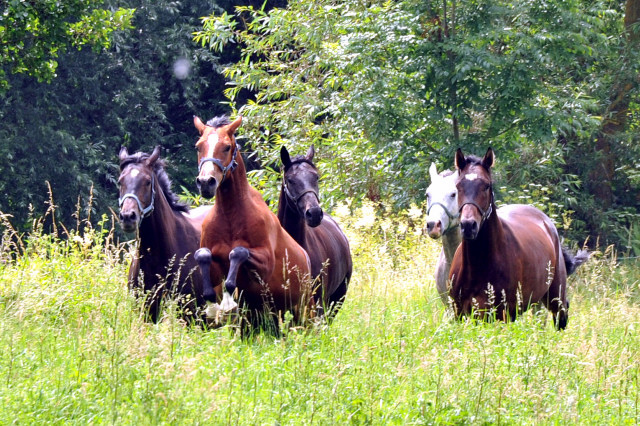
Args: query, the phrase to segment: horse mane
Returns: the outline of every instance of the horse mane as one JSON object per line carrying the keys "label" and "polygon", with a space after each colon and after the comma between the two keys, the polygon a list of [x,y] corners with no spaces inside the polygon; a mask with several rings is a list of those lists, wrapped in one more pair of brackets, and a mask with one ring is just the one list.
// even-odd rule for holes
{"label": "horse mane", "polygon": [[224,115],[220,115],[222,116],[217,116],[213,118],[212,118],[206,122],[206,125],[214,128],[215,129],[230,124],[231,122],[228,116]]}
{"label": "horse mane", "polygon": [[438,175],[443,178],[450,176],[455,173],[455,171],[446,169],[446,170],[443,171]]}
{"label": "horse mane", "polygon": [[[172,210],[183,212],[187,212],[191,209],[188,204],[180,202],[178,197],[171,189],[171,181],[165,170],[166,163],[164,159],[158,158],[154,164],[153,170],[157,178],[157,183],[162,190]],[[133,154],[129,155],[120,162],[120,170],[122,170],[129,165],[134,164],[143,164],[150,156],[150,154],[142,152],[138,152]]]}
{"label": "horse mane", "polygon": [[[478,165],[482,166],[483,158],[473,155],[469,155],[465,157],[468,166],[469,165]],[[492,176],[491,169],[486,169],[490,177]]]}
{"label": "horse mane", "polygon": [[297,155],[292,158],[291,157],[291,162],[288,167],[285,168],[285,171],[289,169],[292,165],[297,164],[305,163],[311,166],[313,169],[317,171],[317,167],[315,165],[311,160],[307,159],[305,155]]}
{"label": "horse mane", "polygon": [[469,155],[465,157],[466,162],[471,164],[474,165],[481,165],[482,163],[482,158],[479,157],[474,155]]}

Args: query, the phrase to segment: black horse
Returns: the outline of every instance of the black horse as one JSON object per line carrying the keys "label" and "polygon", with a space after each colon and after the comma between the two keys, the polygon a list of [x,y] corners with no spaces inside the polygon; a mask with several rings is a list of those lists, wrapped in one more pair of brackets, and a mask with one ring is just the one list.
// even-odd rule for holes
{"label": "black horse", "polygon": [[281,147],[281,158],[284,168],[284,175],[278,204],[278,217],[282,226],[308,253],[310,258],[312,275],[316,281],[315,300],[319,302],[318,313],[328,312],[328,318],[332,318],[343,303],[351,277],[353,265],[348,240],[338,225],[329,215],[325,214],[319,204],[318,180],[319,176],[318,171],[313,162],[314,150],[313,144],[305,156],[300,155],[291,159],[286,147]]}
{"label": "black horse", "polygon": [[151,155],[140,152],[130,155],[124,147],[120,150],[120,175],[119,180],[120,192],[119,205],[120,209],[119,218],[122,229],[126,232],[135,232],[138,240],[137,251],[129,269],[129,288],[145,298],[145,312],[148,318],[154,322],[158,320],[163,299],[169,295],[179,297],[182,318],[189,320],[197,319],[197,309],[205,305],[205,301],[202,295],[202,278],[193,254],[199,247],[202,221],[212,206],[204,206],[192,209],[187,205],[179,202],[177,197],[171,190],[171,183],[164,169],[164,161],[159,158],[160,148],[156,147]]}

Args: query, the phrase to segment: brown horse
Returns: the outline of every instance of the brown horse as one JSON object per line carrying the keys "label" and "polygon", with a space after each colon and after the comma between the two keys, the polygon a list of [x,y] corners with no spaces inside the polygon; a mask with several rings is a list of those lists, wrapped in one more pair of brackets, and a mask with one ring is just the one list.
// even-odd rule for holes
{"label": "brown horse", "polygon": [[[196,181],[200,193],[206,198],[216,197],[214,208],[208,214],[202,226],[201,248],[196,256],[204,275],[204,298],[212,302],[223,296],[222,305],[215,306],[224,311],[232,309],[234,304],[233,295],[237,288],[240,303],[245,309],[250,327],[263,326],[277,332],[274,322],[285,311],[291,311],[295,323],[300,323],[311,314],[314,303],[310,280],[310,268],[308,254],[281,226],[275,214],[271,212],[258,191],[251,187],[247,179],[244,162],[239,154],[234,134],[242,121],[241,116],[231,123],[223,119],[213,119],[206,126],[198,117],[194,117],[194,123],[201,136],[195,145],[198,151],[199,174]],[[224,278],[224,292],[221,287]]]}
{"label": "brown horse", "polygon": [[284,168],[284,173],[278,205],[278,217],[283,228],[308,252],[311,263],[311,271],[315,284],[314,298],[319,302],[318,315],[328,312],[328,318],[332,318],[343,303],[351,277],[353,265],[348,240],[338,225],[328,214],[324,214],[319,204],[318,171],[313,162],[314,148],[312,144],[305,157],[301,155],[291,158],[285,145],[281,149],[281,158]]}
{"label": "brown horse", "polygon": [[160,148],[156,147],[151,155],[140,152],[130,155],[124,146],[119,153],[120,165],[120,178],[119,219],[122,229],[126,232],[135,232],[138,240],[137,250],[129,269],[129,287],[145,298],[145,309],[147,317],[156,323],[158,319],[163,298],[168,295],[179,296],[182,314],[185,319],[195,319],[198,307],[204,306],[205,302],[202,296],[202,278],[193,254],[199,247],[201,223],[212,206],[205,206],[193,209],[179,202],[177,197],[171,190],[171,183],[164,169],[164,162],[159,158]]}
{"label": "brown horse", "polygon": [[541,302],[552,312],[557,329],[565,329],[568,319],[569,303],[566,292],[567,275],[571,273],[589,257],[583,250],[575,257],[562,247],[558,233],[552,221],[541,211],[531,206],[523,205],[509,205],[496,209],[493,192],[491,170],[494,163],[494,152],[490,147],[482,159],[474,156],[465,157],[459,148],[455,160],[459,175],[456,183],[460,216],[460,227],[463,239],[455,254],[449,276],[451,281],[450,294],[456,316],[475,315],[488,319],[494,312],[496,318],[502,320],[513,320],[532,305]]}

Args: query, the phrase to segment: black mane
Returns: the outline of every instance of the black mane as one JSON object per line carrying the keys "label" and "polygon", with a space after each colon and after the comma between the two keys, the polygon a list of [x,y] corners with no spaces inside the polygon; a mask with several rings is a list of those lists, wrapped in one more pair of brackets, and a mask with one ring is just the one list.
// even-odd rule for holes
{"label": "black mane", "polygon": [[206,122],[206,125],[214,128],[214,129],[230,124],[231,122],[228,116],[224,115],[220,116],[219,116],[212,118]]}
{"label": "black mane", "polygon": [[469,155],[465,157],[465,159],[468,164],[475,165],[482,165],[482,163],[483,159],[477,156],[473,155]]}
{"label": "black mane", "polygon": [[[180,202],[178,196],[171,191],[171,181],[165,170],[166,163],[163,159],[159,158],[154,162],[154,172],[157,178],[158,185],[162,190],[170,206],[174,211],[187,212],[190,210],[190,205]],[[142,152],[139,152],[132,154],[121,160],[120,165],[120,171],[124,170],[124,168],[132,164],[143,164],[150,156],[150,154]]]}
{"label": "black mane", "polygon": [[292,166],[296,164],[306,163],[306,164],[310,165],[313,169],[317,171],[317,167],[315,165],[311,160],[307,159],[305,155],[296,155],[295,157],[291,158],[291,162],[288,167],[285,168],[285,172],[286,171]]}

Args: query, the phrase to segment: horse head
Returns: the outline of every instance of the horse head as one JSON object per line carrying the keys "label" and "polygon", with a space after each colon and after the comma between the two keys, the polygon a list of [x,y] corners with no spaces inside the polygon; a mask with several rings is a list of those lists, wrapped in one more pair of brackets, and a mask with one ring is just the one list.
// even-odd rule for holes
{"label": "horse head", "polygon": [[126,148],[122,147],[119,154],[120,164],[120,175],[118,181],[120,189],[119,206],[120,210],[119,215],[119,219],[122,229],[126,232],[133,232],[139,227],[142,220],[153,212],[156,186],[156,179],[154,173],[154,164],[158,160],[160,152],[160,147],[156,147],[151,155],[140,153],[129,155]]}
{"label": "horse head", "polygon": [[446,170],[438,174],[435,163],[432,163],[429,169],[431,183],[427,189],[427,216],[426,225],[428,234],[432,238],[437,239],[446,233],[452,230],[457,230],[459,223],[458,204],[456,182],[458,175],[458,171],[453,171]]}
{"label": "horse head", "polygon": [[281,147],[281,158],[284,168],[283,189],[288,200],[297,210],[300,215],[304,218],[308,226],[312,227],[316,227],[321,223],[323,216],[323,211],[319,203],[319,192],[318,187],[319,173],[312,161],[315,152],[312,144],[305,156],[297,156],[292,160],[286,147]]}
{"label": "horse head", "polygon": [[204,124],[198,117],[194,117],[194,124],[196,128],[200,133],[200,137],[196,143],[196,148],[198,151],[198,157],[199,173],[196,179],[196,184],[201,195],[205,198],[213,198],[218,188],[233,171],[237,166],[238,146],[235,139],[235,133],[242,122],[242,117],[240,116],[230,123],[215,127]]}
{"label": "horse head", "polygon": [[467,240],[472,240],[476,238],[484,222],[492,215],[494,208],[494,202],[491,171],[494,161],[494,153],[490,147],[482,159],[475,156],[465,156],[461,149],[457,149],[455,160],[456,167],[459,173],[456,183],[458,194],[458,204],[462,237]]}

